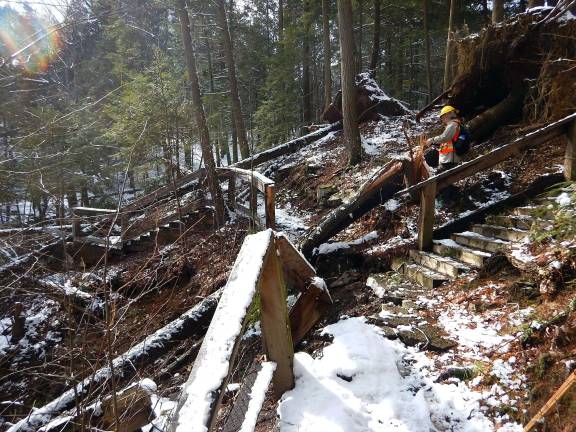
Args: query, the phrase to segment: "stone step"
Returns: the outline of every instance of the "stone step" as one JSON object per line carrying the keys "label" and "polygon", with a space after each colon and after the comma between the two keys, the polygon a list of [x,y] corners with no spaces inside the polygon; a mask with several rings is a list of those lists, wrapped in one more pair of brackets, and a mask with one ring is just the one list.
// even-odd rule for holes
{"label": "stone step", "polygon": [[477,249],[486,252],[493,253],[507,246],[509,242],[491,237],[487,237],[474,232],[467,231],[460,233],[454,234],[451,236],[454,241],[462,245],[473,249]]}
{"label": "stone step", "polygon": [[448,280],[449,280],[448,276],[431,270],[418,264],[408,264],[404,266],[404,274],[412,280],[418,283],[425,288],[430,289],[436,288]]}
{"label": "stone step", "polygon": [[483,224],[477,224],[472,227],[473,232],[480,234],[486,237],[492,237],[503,240],[510,241],[521,241],[529,235],[529,231],[521,230],[514,228],[509,228],[500,226]]}
{"label": "stone step", "polygon": [[435,240],[433,246],[433,251],[437,254],[447,257],[453,258],[474,267],[480,268],[484,266],[484,261],[492,255],[486,252],[468,248],[458,243],[451,239],[444,239],[442,240]]}
{"label": "stone step", "polygon": [[457,277],[462,273],[469,271],[469,267],[460,261],[458,261],[449,257],[423,251],[411,250],[410,252],[410,256],[413,261],[436,272],[441,273],[450,277]]}
{"label": "stone step", "polygon": [[555,216],[555,213],[552,208],[548,208],[545,206],[526,206],[524,207],[517,207],[512,211],[513,215],[523,216],[531,216],[547,220],[553,220]]}
{"label": "stone step", "polygon": [[510,227],[525,230],[530,230],[533,224],[544,225],[549,224],[547,221],[524,215],[520,216],[506,215],[496,215],[489,217],[488,221],[493,225],[497,225],[506,227]]}

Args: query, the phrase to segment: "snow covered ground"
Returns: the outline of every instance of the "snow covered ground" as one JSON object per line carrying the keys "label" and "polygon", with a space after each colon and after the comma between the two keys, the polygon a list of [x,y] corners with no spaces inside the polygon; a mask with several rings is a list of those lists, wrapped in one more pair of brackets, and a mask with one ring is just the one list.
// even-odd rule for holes
{"label": "snow covered ground", "polygon": [[512,431],[521,430],[520,425],[508,424],[498,428],[483,412],[480,403],[483,394],[472,391],[465,383],[457,382],[442,384],[434,382],[431,375],[432,361],[423,353],[383,337],[380,329],[367,323],[363,316],[344,319],[323,329],[322,333],[333,335],[333,342],[315,357],[305,353],[296,354],[295,363],[296,387],[283,396],[278,408],[280,419],[280,430],[284,432],[329,431],[386,431],[427,432],[435,430],[446,430],[467,432],[482,431]]}

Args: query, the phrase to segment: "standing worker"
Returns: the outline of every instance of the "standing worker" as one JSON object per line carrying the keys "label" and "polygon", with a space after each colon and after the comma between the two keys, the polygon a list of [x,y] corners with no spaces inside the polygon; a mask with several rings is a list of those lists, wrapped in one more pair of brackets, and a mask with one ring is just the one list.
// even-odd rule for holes
{"label": "standing worker", "polygon": [[440,112],[440,119],[445,126],[445,128],[442,134],[427,140],[426,144],[434,147],[438,146],[439,162],[437,173],[451,169],[461,162],[461,156],[469,150],[470,144],[470,137],[468,131],[463,125],[457,114],[457,110],[452,106],[447,105],[442,108]]}

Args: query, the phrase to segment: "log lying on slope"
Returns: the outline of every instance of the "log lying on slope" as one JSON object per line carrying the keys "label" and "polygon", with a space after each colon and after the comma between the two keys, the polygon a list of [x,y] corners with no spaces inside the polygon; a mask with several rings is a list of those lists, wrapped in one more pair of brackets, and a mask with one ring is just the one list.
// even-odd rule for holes
{"label": "log lying on slope", "polygon": [[256,167],[262,164],[278,157],[296,152],[303,147],[312,143],[322,138],[331,132],[342,130],[342,122],[338,121],[304,136],[298,138],[256,154],[246,159],[244,159],[232,165],[232,167],[245,168],[247,169]]}
{"label": "log lying on slope", "polygon": [[300,247],[304,255],[308,257],[312,254],[314,248],[325,242],[336,234],[344,229],[360,217],[379,204],[390,198],[398,191],[402,188],[404,171],[403,166],[403,161],[397,160],[393,160],[379,170],[367,181],[363,185],[354,197],[347,203],[343,204],[324,217],[315,228],[308,233],[301,243]]}
{"label": "log lying on slope", "polygon": [[[121,385],[137,375],[138,369],[149,364],[168,351],[182,339],[192,336],[198,336],[204,332],[212,317],[222,293],[222,288],[206,298],[179,317],[143,340],[126,352],[113,360],[114,375],[116,379],[116,385]],[[63,412],[74,407],[76,403],[90,396],[92,390],[106,385],[112,376],[110,368],[106,367],[100,369],[57,398],[40,408],[36,409],[23,419],[9,428],[7,432],[35,431]]]}

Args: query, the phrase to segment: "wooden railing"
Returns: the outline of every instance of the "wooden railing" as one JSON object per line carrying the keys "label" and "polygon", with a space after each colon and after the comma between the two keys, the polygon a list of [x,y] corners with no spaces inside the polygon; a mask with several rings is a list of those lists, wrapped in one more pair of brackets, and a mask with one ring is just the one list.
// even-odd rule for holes
{"label": "wooden railing", "polygon": [[[260,307],[261,333],[267,360],[277,364],[272,377],[273,391],[276,399],[294,386],[293,363],[293,348],[319,319],[324,306],[332,301],[323,281],[319,279],[311,266],[286,237],[269,229],[246,237],[231,272],[212,320],[179,401],[177,409],[173,416],[172,431],[195,430],[214,430],[219,408],[226,388],[234,371],[234,362],[239,350],[240,342],[248,323],[248,313],[256,293],[260,293]],[[286,294],[288,285],[302,293],[289,314],[287,309]]]}
{"label": "wooden railing", "polygon": [[[229,178],[228,193],[228,197],[229,203],[232,209],[242,216],[251,219],[258,228],[275,228],[275,183],[264,175],[258,172],[235,167],[222,167],[218,169],[220,178]],[[249,184],[249,207],[239,204],[236,195],[236,179],[239,178]],[[264,199],[265,221],[261,220],[258,214],[258,192],[263,194]]]}
{"label": "wooden railing", "polygon": [[508,144],[495,149],[489,153],[476,158],[403,190],[397,194],[420,192],[420,209],[418,246],[420,250],[430,250],[432,246],[433,232],[435,216],[435,198],[437,193],[448,186],[456,182],[488,168],[492,167],[527,148],[541,144],[562,136],[566,137],[566,147],[564,169],[566,180],[576,180],[576,112],[558,121],[519,138]]}

